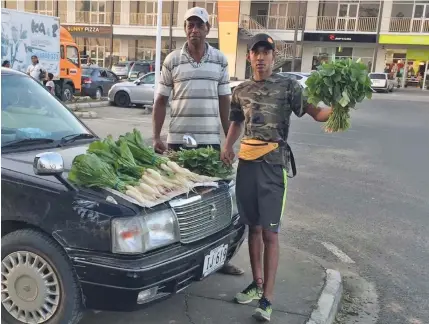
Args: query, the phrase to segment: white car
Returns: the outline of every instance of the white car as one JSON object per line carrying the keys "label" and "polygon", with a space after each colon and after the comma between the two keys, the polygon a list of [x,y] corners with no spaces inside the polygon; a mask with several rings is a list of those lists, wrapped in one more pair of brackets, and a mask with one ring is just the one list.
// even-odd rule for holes
{"label": "white car", "polygon": [[311,74],[312,73],[296,72],[279,72],[278,74],[285,77],[289,77],[299,82],[303,88],[305,88],[307,87],[305,83],[308,78]]}
{"label": "white car", "polygon": [[[155,82],[155,74],[153,71],[142,76],[135,81],[123,82],[117,83],[112,86],[108,94],[108,99],[111,105],[123,107],[128,107],[133,104],[138,107],[149,106],[153,105],[154,100]],[[244,81],[231,81],[230,84],[231,90]],[[169,101],[171,101],[171,95]]]}
{"label": "white car", "polygon": [[390,74],[386,73],[369,73],[368,75],[371,80],[371,86],[374,91],[379,92],[377,91],[386,92],[393,92],[394,88],[399,86],[398,85],[398,81],[391,76]]}
{"label": "white car", "polygon": [[117,83],[112,86],[108,94],[108,99],[110,104],[122,107],[128,107],[132,104],[135,104],[138,108],[147,105],[152,105],[154,100],[155,80],[155,73],[151,72],[146,74],[134,81],[124,82]]}

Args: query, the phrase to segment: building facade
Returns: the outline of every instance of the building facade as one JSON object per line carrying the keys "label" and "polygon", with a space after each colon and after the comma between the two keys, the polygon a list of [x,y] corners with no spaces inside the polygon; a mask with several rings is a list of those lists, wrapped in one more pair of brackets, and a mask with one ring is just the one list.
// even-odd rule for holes
{"label": "building facade", "polygon": [[[162,52],[164,57],[172,49],[181,47],[186,41],[182,18],[188,8],[195,6],[205,7],[209,11],[212,28],[208,36],[209,43],[223,51],[228,58],[231,78],[244,79],[250,75],[250,69],[246,61],[247,39],[260,31],[270,34],[276,42],[277,52],[275,68],[285,71],[291,70],[307,72],[316,69],[322,62],[335,58],[361,58],[371,71],[379,72],[404,69],[416,73],[426,70],[429,53],[429,0],[266,0],[262,1],[232,0],[209,0],[199,1],[178,0],[163,1],[162,16]],[[50,15],[59,16],[62,25],[68,29],[75,38],[82,56],[90,58],[101,66],[109,66],[112,62],[141,59],[152,60],[155,55],[155,38],[158,13],[157,1],[115,0],[2,0],[2,7]],[[173,36],[170,43],[170,29]]]}

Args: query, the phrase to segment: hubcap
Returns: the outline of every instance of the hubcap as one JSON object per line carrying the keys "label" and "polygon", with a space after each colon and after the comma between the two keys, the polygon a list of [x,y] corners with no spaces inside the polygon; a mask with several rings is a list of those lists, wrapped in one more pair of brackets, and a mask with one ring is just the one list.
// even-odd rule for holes
{"label": "hubcap", "polygon": [[60,299],[60,288],[57,276],[52,268],[45,259],[31,252],[25,251],[18,251],[10,254],[3,258],[1,266],[1,300],[5,310],[12,316],[19,321],[23,323],[43,323],[49,320],[55,313],[59,305]]}
{"label": "hubcap", "polygon": [[98,90],[96,92],[96,98],[99,99],[100,99],[102,95],[101,96],[101,92],[102,91]]}

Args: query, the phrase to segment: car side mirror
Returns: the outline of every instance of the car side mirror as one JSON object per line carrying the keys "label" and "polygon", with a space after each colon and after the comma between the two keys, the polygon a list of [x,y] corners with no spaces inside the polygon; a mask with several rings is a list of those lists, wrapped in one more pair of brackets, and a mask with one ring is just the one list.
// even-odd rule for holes
{"label": "car side mirror", "polygon": [[61,175],[64,171],[64,163],[63,158],[60,153],[52,152],[45,152],[36,155],[34,159],[33,166],[34,173],[37,175]]}
{"label": "car side mirror", "polygon": [[194,148],[198,147],[198,144],[195,138],[192,134],[185,134],[183,137],[183,146],[187,148]]}

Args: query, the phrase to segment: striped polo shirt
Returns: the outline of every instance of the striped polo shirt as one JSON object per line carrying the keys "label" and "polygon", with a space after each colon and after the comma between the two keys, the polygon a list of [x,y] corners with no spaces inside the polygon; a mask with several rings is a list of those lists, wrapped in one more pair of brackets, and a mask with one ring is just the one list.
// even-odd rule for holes
{"label": "striped polo shirt", "polygon": [[162,66],[162,70],[158,89],[158,93],[168,98],[172,92],[171,109],[171,120],[169,126],[167,142],[171,144],[183,144],[183,134],[193,134],[199,144],[220,144],[219,96],[232,94],[229,84],[228,64],[226,57],[218,50],[206,43],[205,53],[200,63],[195,62],[189,54],[187,42],[181,49],[175,50],[166,57]]}

